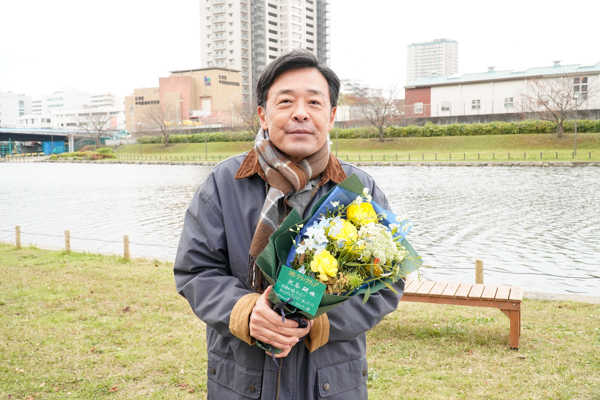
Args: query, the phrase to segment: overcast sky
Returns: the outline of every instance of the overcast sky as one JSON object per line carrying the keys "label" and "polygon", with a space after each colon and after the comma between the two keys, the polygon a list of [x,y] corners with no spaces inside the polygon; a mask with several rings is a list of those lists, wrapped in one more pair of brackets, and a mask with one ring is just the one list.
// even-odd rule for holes
{"label": "overcast sky", "polygon": [[[330,0],[331,52],[330,65],[341,78],[356,79],[375,87],[406,84],[406,47],[413,43],[442,38],[457,40],[459,44],[459,73],[486,71],[488,66],[495,66],[497,70],[521,70],[529,67],[550,66],[556,58],[564,64],[595,64],[600,62],[600,32],[596,22],[600,13],[600,3],[596,0],[561,2],[560,6],[537,0],[506,0],[502,2],[466,1]],[[11,91],[35,97],[60,90],[64,84],[83,91],[98,93],[109,91],[122,95],[130,95],[133,88],[158,86],[158,79],[174,70],[200,68],[200,37],[199,28],[200,0],[172,0],[168,1],[124,0],[84,1],[79,0],[1,0],[0,8],[0,91]]]}

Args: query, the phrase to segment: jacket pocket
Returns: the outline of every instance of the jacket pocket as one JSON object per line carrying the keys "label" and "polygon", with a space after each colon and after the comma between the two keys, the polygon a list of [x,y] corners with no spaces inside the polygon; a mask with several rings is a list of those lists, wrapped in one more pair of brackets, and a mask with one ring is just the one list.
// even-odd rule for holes
{"label": "jacket pocket", "polygon": [[261,394],[262,377],[263,373],[262,369],[258,369],[240,364],[235,359],[224,356],[211,350],[208,354],[208,367],[207,371],[209,396],[222,400],[232,398],[236,398],[232,392],[245,398],[254,399],[260,398]]}
{"label": "jacket pocket", "polygon": [[[361,356],[349,360],[323,367],[318,368],[317,372],[318,378],[318,390],[319,398],[342,399],[346,400],[357,399],[367,399],[367,387],[366,385],[368,372],[367,365],[367,361],[365,356]],[[351,393],[344,393],[351,390]]]}

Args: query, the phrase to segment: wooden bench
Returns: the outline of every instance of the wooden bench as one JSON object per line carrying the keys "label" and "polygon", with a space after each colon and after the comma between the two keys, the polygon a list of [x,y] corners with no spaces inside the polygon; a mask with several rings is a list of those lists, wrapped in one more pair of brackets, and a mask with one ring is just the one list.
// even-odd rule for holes
{"label": "wooden bench", "polygon": [[499,308],[510,320],[510,347],[518,350],[521,327],[521,313],[520,308],[523,295],[523,287],[515,286],[500,286],[479,284],[455,283],[428,281],[407,281],[401,301],[456,305]]}

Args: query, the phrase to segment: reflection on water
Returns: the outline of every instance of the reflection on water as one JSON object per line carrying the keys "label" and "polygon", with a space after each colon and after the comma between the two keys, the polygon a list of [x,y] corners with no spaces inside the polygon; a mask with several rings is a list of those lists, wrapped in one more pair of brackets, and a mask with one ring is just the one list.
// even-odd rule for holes
{"label": "reflection on water", "polygon": [[[388,196],[393,212],[406,212],[415,224],[408,238],[430,268],[423,269],[422,275],[427,279],[474,282],[474,259],[484,259],[486,283],[523,285],[529,291],[598,295],[600,291],[600,207],[597,200],[600,187],[597,168],[475,167],[365,167]],[[0,167],[0,239],[14,241],[14,226],[20,224],[24,243],[63,247],[63,230],[71,230],[73,249],[103,252],[122,253],[122,235],[130,235],[132,254],[173,259],[182,225],[183,215],[192,195],[209,171],[211,167],[194,166],[3,163]]]}

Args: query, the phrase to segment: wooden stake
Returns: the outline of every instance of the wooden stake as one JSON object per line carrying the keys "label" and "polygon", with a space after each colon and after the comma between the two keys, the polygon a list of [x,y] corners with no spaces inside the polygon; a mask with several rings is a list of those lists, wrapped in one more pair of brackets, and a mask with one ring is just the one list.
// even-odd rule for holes
{"label": "wooden stake", "polygon": [[476,275],[476,283],[478,284],[482,284],[484,283],[483,266],[483,261],[481,260],[477,260],[475,261]]}
{"label": "wooden stake", "polygon": [[15,226],[16,244],[16,248],[19,249],[21,248],[21,237],[20,226]]}
{"label": "wooden stake", "polygon": [[69,230],[65,230],[64,232],[65,242],[65,251],[66,253],[70,253],[71,248],[70,247],[70,232]]}
{"label": "wooden stake", "polygon": [[124,256],[125,260],[130,260],[130,254],[129,241],[129,237],[128,235],[124,235]]}

